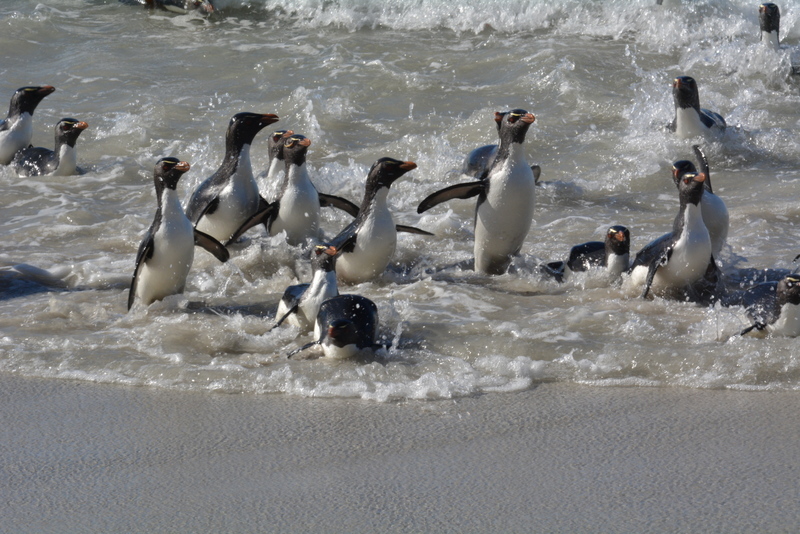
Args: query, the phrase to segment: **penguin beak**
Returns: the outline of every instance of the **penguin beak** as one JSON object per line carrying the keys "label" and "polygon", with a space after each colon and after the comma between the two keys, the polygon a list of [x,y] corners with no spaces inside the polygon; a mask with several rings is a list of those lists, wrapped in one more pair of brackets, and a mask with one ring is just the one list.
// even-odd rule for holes
{"label": "penguin beak", "polygon": [[535,120],[535,116],[531,113],[526,114],[520,118],[521,121],[528,124],[532,124]]}
{"label": "penguin beak", "polygon": [[72,127],[81,130],[87,129],[88,127],[88,123],[81,121],[77,123]]}
{"label": "penguin beak", "polygon": [[55,91],[55,87],[49,85],[45,85],[45,86],[40,87],[37,92],[37,93],[43,97],[48,95],[54,92]]}
{"label": "penguin beak", "polygon": [[408,171],[412,170],[416,168],[417,168],[417,164],[415,162],[411,161],[405,161],[399,166],[401,170]]}
{"label": "penguin beak", "polygon": [[311,140],[307,138],[304,138],[299,141],[299,145],[301,146],[308,147],[311,145]]}
{"label": "penguin beak", "polygon": [[186,172],[190,169],[190,165],[188,162],[182,161],[175,165],[174,169],[182,172]]}
{"label": "penguin beak", "polygon": [[694,181],[703,183],[706,179],[706,175],[703,173],[699,173],[694,177]]}
{"label": "penguin beak", "polygon": [[262,114],[260,122],[263,126],[266,126],[274,123],[279,121],[279,117],[277,115],[273,114]]}

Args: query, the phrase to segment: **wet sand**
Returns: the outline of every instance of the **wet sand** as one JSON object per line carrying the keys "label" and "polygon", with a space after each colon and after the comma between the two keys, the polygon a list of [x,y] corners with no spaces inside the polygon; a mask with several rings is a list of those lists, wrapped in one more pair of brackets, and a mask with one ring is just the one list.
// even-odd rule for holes
{"label": "wet sand", "polygon": [[661,388],[605,388],[546,383],[523,393],[489,395],[445,401],[385,404],[348,400],[184,392],[0,375],[3,398],[0,413],[0,487],[0,532],[727,532],[791,532],[800,526],[800,424],[800,395],[793,393],[742,392]]}

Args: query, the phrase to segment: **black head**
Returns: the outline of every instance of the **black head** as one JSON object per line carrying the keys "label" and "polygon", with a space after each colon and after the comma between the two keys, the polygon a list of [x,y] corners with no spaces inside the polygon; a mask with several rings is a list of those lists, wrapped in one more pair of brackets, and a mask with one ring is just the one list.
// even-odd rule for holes
{"label": "black head", "polygon": [[520,143],[524,142],[526,134],[530,126],[536,120],[534,115],[522,109],[514,109],[509,111],[495,114],[495,121],[499,120],[499,133],[501,140],[501,144],[504,140],[509,143]]}
{"label": "black head", "polygon": [[618,255],[628,254],[630,250],[630,231],[624,226],[620,225],[610,226],[607,232],[605,240],[606,249],[609,250]]}
{"label": "black head", "polygon": [[246,144],[252,144],[255,135],[263,128],[278,121],[278,116],[273,114],[261,114],[246,112],[236,114],[232,117],[229,123],[226,138],[226,145],[240,147]]}
{"label": "black head", "polygon": [[306,156],[308,148],[311,144],[311,140],[302,135],[294,134],[285,138],[282,143],[282,154],[287,166],[294,165],[303,165],[306,160]]}
{"label": "black head", "polygon": [[367,181],[367,191],[371,190],[376,191],[381,187],[390,187],[392,183],[409,171],[417,167],[416,163],[409,161],[403,161],[387,157],[383,157],[376,161],[372,166],[368,174]]}
{"label": "black head", "polygon": [[174,190],[176,189],[178,181],[182,175],[190,169],[190,164],[173,157],[166,157],[161,159],[156,163],[154,171],[154,181],[160,202],[160,193],[163,187]]}
{"label": "black head", "polygon": [[352,344],[357,344],[358,340],[358,335],[355,324],[351,321],[347,319],[336,319],[329,324],[327,330],[327,337],[331,340],[332,344],[340,348]]}
{"label": "black head", "polygon": [[11,99],[8,116],[11,117],[20,115],[26,112],[33,116],[34,111],[43,98],[55,91],[53,86],[45,85],[47,86],[28,86],[18,89],[14,94]]}
{"label": "black head", "polygon": [[679,194],[682,203],[698,205],[702,197],[704,190],[705,174],[701,173],[694,173],[688,172],[683,174],[678,184]]}
{"label": "black head", "polygon": [[294,134],[293,130],[276,130],[269,136],[268,143],[268,154],[270,162],[277,157],[279,160],[283,159],[282,152],[284,139]]}
{"label": "black head", "polygon": [[764,3],[759,6],[759,14],[760,30],[767,33],[774,32],[779,33],[780,21],[780,11],[778,6],[773,3]]}
{"label": "black head", "polygon": [[687,160],[681,160],[673,163],[672,168],[672,175],[673,181],[677,187],[678,186],[683,175],[687,173],[697,173],[697,170],[695,166],[691,161]]}
{"label": "black head", "polygon": [[56,145],[65,144],[74,147],[77,139],[80,135],[88,126],[88,123],[71,118],[62,118],[57,124],[55,128],[55,133]]}
{"label": "black head", "polygon": [[322,270],[326,272],[331,272],[335,270],[335,265],[336,259],[339,253],[338,249],[334,246],[328,245],[316,245],[313,250],[314,255],[312,257],[312,270]]}
{"label": "black head", "polygon": [[693,108],[699,111],[700,107],[699,94],[696,81],[692,77],[686,76],[678,76],[673,81],[673,95],[675,106],[682,109]]}
{"label": "black head", "polygon": [[785,277],[779,282],[777,287],[778,305],[788,304],[787,303],[796,305],[800,304],[800,276],[792,274]]}

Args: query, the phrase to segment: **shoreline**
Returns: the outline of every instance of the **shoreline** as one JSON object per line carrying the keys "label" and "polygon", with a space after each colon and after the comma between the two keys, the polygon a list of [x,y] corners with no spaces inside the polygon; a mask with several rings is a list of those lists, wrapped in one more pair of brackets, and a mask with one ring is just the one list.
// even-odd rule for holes
{"label": "shoreline", "polygon": [[182,392],[48,379],[25,378],[0,374],[0,384],[6,393],[1,412],[4,494],[0,532],[376,532],[718,532],[793,531],[800,522],[796,498],[800,489],[797,416],[800,398],[796,393],[623,387],[602,388],[550,382],[519,393],[493,394],[443,401],[409,401],[387,404],[356,400]]}

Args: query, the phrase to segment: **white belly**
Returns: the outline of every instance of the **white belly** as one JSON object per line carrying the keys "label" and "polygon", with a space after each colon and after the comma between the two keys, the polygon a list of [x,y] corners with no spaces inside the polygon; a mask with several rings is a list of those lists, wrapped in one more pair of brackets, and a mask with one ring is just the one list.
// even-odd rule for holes
{"label": "white belly", "polygon": [[358,234],[354,252],[342,254],[337,260],[336,269],[339,279],[349,283],[359,283],[374,279],[382,274],[388,265],[396,249],[397,234],[394,222],[388,208],[375,209],[362,226]]}
{"label": "white belly", "polygon": [[140,269],[136,287],[136,295],[146,305],[170,295],[183,292],[188,274],[192,265],[194,252],[194,242],[193,229],[190,221],[184,215],[180,217],[171,217],[165,220],[154,237],[154,251],[152,257],[144,262]]}
{"label": "white belly", "polygon": [[21,149],[29,146],[32,138],[33,130],[33,125],[31,116],[27,113],[23,113],[6,131],[0,132],[0,164],[6,165],[10,163],[15,153]]}
{"label": "white belly", "polygon": [[797,337],[800,333],[800,305],[784,304],[781,310],[779,319],[774,323],[767,326],[767,331],[771,334],[792,337]]}
{"label": "white belly", "polygon": [[59,162],[58,166],[51,175],[58,176],[71,176],[77,174],[77,153],[75,149],[66,144],[61,146],[59,156]]}
{"label": "white belly", "polygon": [[297,245],[309,239],[318,239],[319,232],[320,210],[319,197],[317,192],[310,180],[306,179],[289,184],[280,200],[279,212],[270,229],[270,235],[276,235],[284,231],[286,232],[287,242],[292,245]]}
{"label": "white belly", "polygon": [[676,111],[676,134],[679,138],[684,139],[707,135],[710,129],[703,124],[697,111],[693,108],[678,108]]}
{"label": "white belly", "polygon": [[244,175],[233,175],[227,187],[219,194],[219,203],[216,210],[213,214],[203,216],[197,224],[197,229],[212,236],[223,244],[227,242],[234,233],[249,219],[257,212],[259,205],[259,195],[258,188],[251,172],[244,172]]}
{"label": "white belly", "polygon": [[700,205],[703,219],[710,236],[712,247],[712,252],[715,258],[718,258],[723,247],[726,242],[729,228],[729,214],[724,202],[717,196],[705,190]]}

